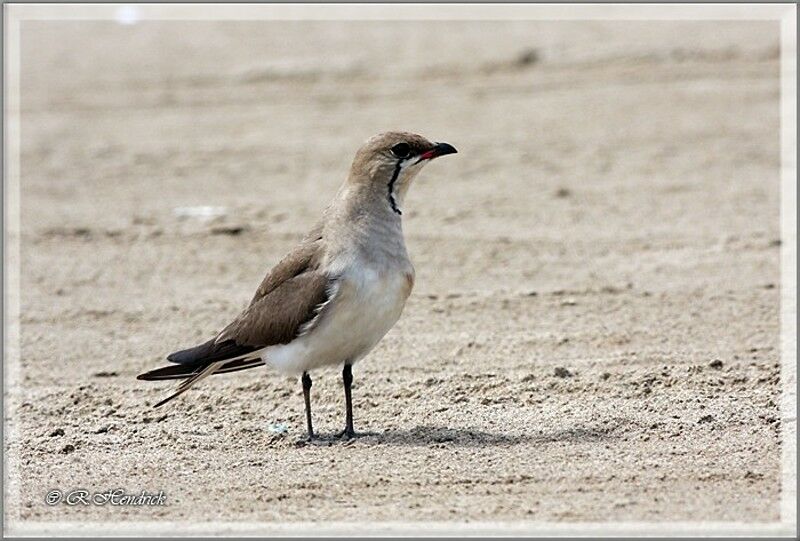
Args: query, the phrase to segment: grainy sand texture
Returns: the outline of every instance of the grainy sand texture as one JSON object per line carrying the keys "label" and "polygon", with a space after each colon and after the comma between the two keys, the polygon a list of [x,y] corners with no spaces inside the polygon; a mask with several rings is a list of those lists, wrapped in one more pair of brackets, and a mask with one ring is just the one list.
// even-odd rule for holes
{"label": "grainy sand texture", "polygon": [[[85,21],[23,21],[21,29],[21,361],[6,368],[14,386],[7,388],[8,518],[18,521],[225,521],[236,522],[377,521],[665,521],[777,521],[780,501],[779,200],[779,25],[773,22],[582,21],[140,21],[135,24]],[[164,408],[151,408],[173,385],[135,381],[136,374],[161,364],[166,354],[211,337],[246,305],[265,272],[312,226],[344,178],[356,148],[369,136],[385,130],[407,130],[452,143],[460,153],[434,162],[421,174],[406,200],[404,227],[417,282],[400,321],[354,372],[355,423],[367,436],[345,444],[296,447],[305,430],[301,385],[263,369],[212,377]],[[47,506],[49,489],[103,491],[119,487],[133,493],[165,491],[168,505],[159,507]],[[315,374],[313,396],[316,426],[329,437],[344,426],[344,399],[338,370]]]}

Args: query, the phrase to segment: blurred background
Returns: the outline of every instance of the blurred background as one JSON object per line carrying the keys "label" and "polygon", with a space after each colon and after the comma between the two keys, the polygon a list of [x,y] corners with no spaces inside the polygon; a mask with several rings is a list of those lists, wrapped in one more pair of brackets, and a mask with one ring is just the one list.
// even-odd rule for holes
{"label": "blurred background", "polygon": [[[777,433],[779,237],[779,27],[777,22],[671,21],[145,21],[127,7],[112,21],[23,21],[21,33],[22,159],[22,363],[25,427],[19,449],[28,463],[20,508],[24,518],[52,518],[73,511],[38,504],[54,478],[81,486],[109,483],[133,488],[168,482],[173,505],[160,515],[167,518],[318,519],[772,520],[778,513],[779,442]],[[313,224],[344,178],[355,150],[365,139],[386,130],[408,130],[455,145],[460,154],[429,165],[408,194],[403,222],[418,281],[403,318],[356,374],[357,423],[385,433],[338,454],[347,466],[331,471],[325,449],[304,451],[309,463],[298,470],[296,449],[268,430],[282,423],[303,430],[299,386],[262,373],[211,379],[159,422],[148,408],[167,388],[137,384],[133,377],[176,349],[210,336],[242,308],[264,274]],[[337,429],[343,401],[334,375],[314,382],[321,428]],[[249,485],[282,498],[254,505]],[[80,510],[82,517],[109,518],[107,510]],[[354,478],[363,485],[356,495],[347,486]]]}

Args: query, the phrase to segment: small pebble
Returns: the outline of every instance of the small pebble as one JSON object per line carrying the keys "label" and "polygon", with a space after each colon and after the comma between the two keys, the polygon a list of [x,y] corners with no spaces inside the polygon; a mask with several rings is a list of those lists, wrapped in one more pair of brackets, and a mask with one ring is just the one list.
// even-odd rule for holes
{"label": "small pebble", "polygon": [[288,432],[288,426],[284,423],[274,423],[268,427],[268,431],[275,434],[283,434]]}
{"label": "small pebble", "polygon": [[239,235],[248,228],[245,226],[220,226],[211,228],[210,233],[213,235],[226,235],[235,236]]}
{"label": "small pebble", "polygon": [[540,55],[538,50],[534,48],[524,50],[519,54],[515,60],[515,64],[519,67],[531,66],[535,64],[541,60]]}
{"label": "small pebble", "polygon": [[556,367],[554,370],[554,376],[562,378],[571,377],[573,376],[573,373],[567,369],[563,367]]}

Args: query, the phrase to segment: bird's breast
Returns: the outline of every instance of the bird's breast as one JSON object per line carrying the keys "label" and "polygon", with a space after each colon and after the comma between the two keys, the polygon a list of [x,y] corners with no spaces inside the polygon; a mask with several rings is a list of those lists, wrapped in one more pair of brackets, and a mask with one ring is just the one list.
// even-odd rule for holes
{"label": "bird's breast", "polygon": [[350,264],[345,272],[338,275],[333,297],[320,314],[320,322],[308,332],[289,344],[271,349],[265,359],[273,366],[287,373],[298,373],[321,366],[346,362],[353,363],[364,357],[397,322],[413,286],[414,272],[410,264],[390,267],[361,264]]}
{"label": "bird's breast", "polygon": [[351,357],[360,357],[371,349],[391,328],[399,319],[413,284],[413,268],[386,268],[355,265],[338,280],[336,297],[332,303],[328,330],[337,335],[352,348]]}
{"label": "bird's breast", "polygon": [[414,281],[414,274],[413,267],[403,268],[379,268],[355,265],[351,272],[342,277],[339,291],[342,302],[363,313],[365,317],[374,319],[378,323],[389,327],[396,322],[412,289]]}

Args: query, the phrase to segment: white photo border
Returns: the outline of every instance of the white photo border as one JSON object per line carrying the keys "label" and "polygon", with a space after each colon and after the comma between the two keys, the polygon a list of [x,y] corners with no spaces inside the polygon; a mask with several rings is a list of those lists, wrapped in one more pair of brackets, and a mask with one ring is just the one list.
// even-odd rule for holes
{"label": "white photo border", "polygon": [[[124,14],[120,10],[134,6],[138,20],[584,20],[773,20],[780,23],[781,206],[781,420],[782,474],[780,522],[609,522],[605,523],[497,522],[387,522],[362,525],[350,522],[311,523],[145,522],[45,522],[25,521],[3,514],[5,536],[108,536],[110,531],[115,536],[334,536],[353,534],[420,536],[627,536],[636,535],[793,536],[797,535],[797,487],[796,464],[797,438],[797,251],[797,6],[793,4],[521,4],[413,3],[388,5],[359,3],[289,4],[218,4],[196,3],[172,4],[63,4],[4,4],[4,95],[3,196],[4,236],[3,251],[4,269],[3,354],[4,410],[18,403],[12,391],[19,380],[20,322],[20,25],[25,20],[115,20]],[[18,494],[18,464],[4,452],[4,501]],[[15,439],[17,429],[11,416],[3,425],[3,440]]]}

